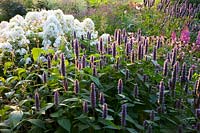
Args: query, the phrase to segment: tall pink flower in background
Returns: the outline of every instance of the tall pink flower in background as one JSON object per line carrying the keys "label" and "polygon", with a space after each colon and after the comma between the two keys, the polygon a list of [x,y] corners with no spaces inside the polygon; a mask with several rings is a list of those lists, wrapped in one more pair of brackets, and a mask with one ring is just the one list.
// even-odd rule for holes
{"label": "tall pink flower in background", "polygon": [[176,37],[176,32],[174,30],[171,34],[171,38],[173,42],[175,42],[177,38]]}
{"label": "tall pink flower in background", "polygon": [[196,45],[200,45],[200,32],[199,30],[196,42]]}
{"label": "tall pink flower in background", "polygon": [[189,29],[186,25],[183,30],[181,32],[180,40],[184,42],[186,44],[190,42],[190,34]]}

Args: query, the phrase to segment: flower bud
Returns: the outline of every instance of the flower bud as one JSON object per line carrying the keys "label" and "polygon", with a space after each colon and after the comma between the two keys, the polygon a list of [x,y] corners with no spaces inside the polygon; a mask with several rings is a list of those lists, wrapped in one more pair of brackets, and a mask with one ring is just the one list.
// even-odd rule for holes
{"label": "flower bud", "polygon": [[167,76],[168,72],[168,59],[166,59],[164,63],[163,70],[163,76]]}
{"label": "flower bud", "polygon": [[81,67],[84,68],[86,67],[86,56],[84,54],[81,59],[82,65]]}

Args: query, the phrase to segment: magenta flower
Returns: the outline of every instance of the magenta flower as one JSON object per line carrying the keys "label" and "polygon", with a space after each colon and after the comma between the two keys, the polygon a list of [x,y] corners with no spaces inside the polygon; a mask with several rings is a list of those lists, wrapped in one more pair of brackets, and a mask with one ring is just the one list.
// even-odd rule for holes
{"label": "magenta flower", "polygon": [[184,44],[186,44],[190,42],[190,33],[188,27],[185,27],[181,32],[180,40],[184,42]]}
{"label": "magenta flower", "polygon": [[176,37],[176,32],[174,30],[171,34],[171,38],[173,42],[175,42],[177,38]]}
{"label": "magenta flower", "polygon": [[200,32],[199,30],[196,42],[196,45],[200,45]]}

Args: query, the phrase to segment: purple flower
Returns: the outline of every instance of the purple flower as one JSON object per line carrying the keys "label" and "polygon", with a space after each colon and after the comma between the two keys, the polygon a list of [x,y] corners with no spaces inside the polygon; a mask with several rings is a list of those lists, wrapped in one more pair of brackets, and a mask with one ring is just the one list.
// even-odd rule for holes
{"label": "purple flower", "polygon": [[153,60],[156,61],[157,59],[157,48],[155,46],[153,49]]}
{"label": "purple flower", "polygon": [[43,72],[42,79],[43,77],[43,83],[47,83],[47,76],[46,72]]}
{"label": "purple flower", "polygon": [[103,54],[104,51],[103,40],[101,37],[99,40],[99,47],[98,47],[99,49],[99,53],[102,54]]}
{"label": "purple flower", "polygon": [[76,57],[77,60],[79,56],[79,46],[78,39],[75,39],[74,44],[74,53]]}
{"label": "purple flower", "polygon": [[61,55],[60,70],[61,68],[61,74],[64,78],[66,76],[65,63],[65,58],[63,52]]}
{"label": "purple flower", "polygon": [[94,60],[95,60],[94,56],[91,56],[90,59],[90,68],[92,68],[94,64]]}
{"label": "purple flower", "polygon": [[150,120],[153,121],[154,121],[155,115],[155,113],[153,109],[150,113]]}
{"label": "purple flower", "polygon": [[128,80],[129,78],[129,76],[130,74],[128,69],[126,69],[125,74],[125,79]]}
{"label": "purple flower", "polygon": [[190,42],[190,33],[188,27],[187,26],[185,27],[184,28],[181,32],[180,40],[184,42],[184,44],[186,44]]}
{"label": "purple flower", "polygon": [[192,80],[193,72],[193,67],[191,67],[188,72],[188,79],[187,77],[188,81]]}
{"label": "purple flower", "polygon": [[114,59],[116,56],[116,44],[114,42],[112,45],[112,55]]}
{"label": "purple flower", "polygon": [[167,76],[168,72],[168,59],[166,59],[164,63],[163,70],[163,76]]}
{"label": "purple flower", "polygon": [[58,91],[55,91],[54,94],[54,104],[57,106],[59,102],[59,95]]}
{"label": "purple flower", "polygon": [[118,90],[118,94],[122,94],[123,88],[123,83],[122,79],[119,79],[118,82],[118,88],[117,86]]}
{"label": "purple flower", "polygon": [[103,113],[102,114],[102,118],[105,119],[107,118],[108,112],[108,108],[106,103],[104,103],[102,107]]}
{"label": "purple flower", "polygon": [[82,63],[82,66],[80,67],[85,68],[86,66],[86,56],[84,54],[81,59]]}
{"label": "purple flower", "polygon": [[66,77],[63,81],[63,86],[65,91],[69,90],[68,89],[68,83]]}
{"label": "purple flower", "polygon": [[162,106],[164,103],[164,89],[165,91],[164,83],[165,82],[161,81],[159,87],[159,101],[158,101]]}
{"label": "purple flower", "polygon": [[103,92],[100,92],[99,101],[102,106],[105,102],[105,100]]}
{"label": "purple flower", "polygon": [[176,46],[173,50],[172,55],[172,61],[171,59],[172,66],[175,64],[176,60],[177,53],[177,49]]}
{"label": "purple flower", "polygon": [[131,63],[134,63],[135,61],[135,54],[133,49],[131,52]]}
{"label": "purple flower", "polygon": [[97,76],[97,71],[96,66],[93,66],[92,69],[92,74],[93,76]]}
{"label": "purple flower", "polygon": [[119,29],[117,33],[117,44],[120,45],[121,43],[121,30]]}
{"label": "purple flower", "polygon": [[80,89],[79,85],[79,81],[76,79],[74,82],[74,93],[77,94],[78,94],[78,93]]}
{"label": "purple flower", "polygon": [[58,60],[58,56],[55,52],[53,59],[56,61]]}
{"label": "purple flower", "polygon": [[142,58],[143,53],[142,55],[143,50],[141,49],[143,48],[142,44],[139,44],[138,49],[138,60],[142,60],[143,56]]}
{"label": "purple flower", "polygon": [[196,42],[196,45],[200,45],[200,32],[199,30]]}
{"label": "purple flower", "polygon": [[186,63],[184,62],[182,66],[181,77],[181,82],[186,82],[187,81],[186,72]]}
{"label": "purple flower", "polygon": [[145,52],[144,52],[146,56],[148,53],[148,48],[149,44],[148,43],[148,39],[147,38],[144,40]]}
{"label": "purple flower", "polygon": [[196,110],[196,114],[195,114],[198,119],[200,119],[200,108],[199,108],[197,109]]}
{"label": "purple flower", "polygon": [[35,94],[35,106],[37,111],[41,110],[40,109],[40,105],[39,94],[37,91]]}
{"label": "purple flower", "polygon": [[121,126],[124,127],[126,126],[126,122],[127,110],[127,105],[125,104],[122,105],[121,118]]}
{"label": "purple flower", "polygon": [[49,55],[47,58],[47,66],[49,70],[51,67],[51,57]]}
{"label": "purple flower", "polygon": [[83,111],[84,113],[88,113],[88,103],[85,101],[83,101]]}
{"label": "purple flower", "polygon": [[95,84],[93,83],[91,83],[91,87],[89,88],[91,88],[90,95],[91,105],[93,109],[96,107],[96,97]]}

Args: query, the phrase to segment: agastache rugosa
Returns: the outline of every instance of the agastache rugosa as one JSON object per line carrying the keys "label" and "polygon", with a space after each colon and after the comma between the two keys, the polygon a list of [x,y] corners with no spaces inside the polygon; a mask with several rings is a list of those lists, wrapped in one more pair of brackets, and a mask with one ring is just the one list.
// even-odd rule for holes
{"label": "agastache rugosa", "polygon": [[122,94],[123,88],[123,83],[122,79],[119,79],[118,82],[118,87],[117,85],[118,93],[118,94]]}
{"label": "agastache rugosa", "polygon": [[127,105],[125,104],[122,105],[121,118],[121,126],[124,127],[126,126],[126,122],[127,112]]}
{"label": "agastache rugosa", "polygon": [[93,109],[96,107],[96,95],[95,84],[93,83],[91,83],[91,87],[89,88],[91,88],[90,95],[91,105]]}
{"label": "agastache rugosa", "polygon": [[41,110],[40,109],[40,105],[39,94],[37,91],[35,94],[35,106],[37,111]]}

